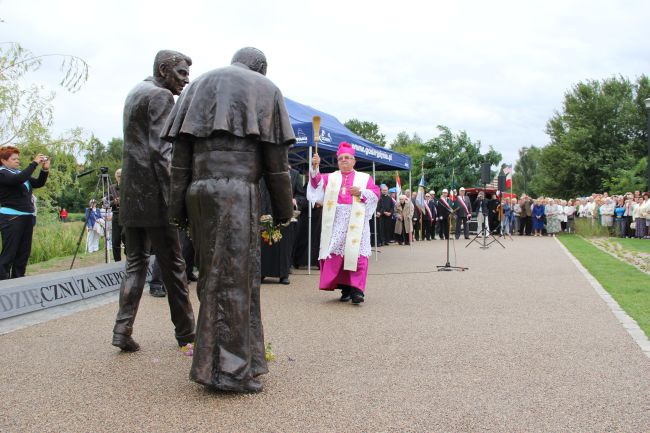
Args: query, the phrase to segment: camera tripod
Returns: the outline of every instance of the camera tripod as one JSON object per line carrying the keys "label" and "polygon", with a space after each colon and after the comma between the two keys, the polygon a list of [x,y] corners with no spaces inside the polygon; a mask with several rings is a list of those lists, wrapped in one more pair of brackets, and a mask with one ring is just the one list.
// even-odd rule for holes
{"label": "camera tripod", "polygon": [[[93,198],[97,203],[97,196],[98,198],[101,191],[101,208],[104,209],[104,215],[108,215],[111,208],[110,199],[111,201],[111,186],[110,177],[108,173],[108,167],[99,167],[100,172],[94,192]],[[74,265],[83,236],[87,226],[87,221],[85,221],[83,225],[77,242],[75,252],[70,267],[71,270]],[[105,263],[109,263],[108,246],[108,240],[106,235],[108,231],[107,227],[108,221],[104,220],[103,233],[105,242]],[[96,171],[96,168],[77,175],[77,178],[82,177]]]}

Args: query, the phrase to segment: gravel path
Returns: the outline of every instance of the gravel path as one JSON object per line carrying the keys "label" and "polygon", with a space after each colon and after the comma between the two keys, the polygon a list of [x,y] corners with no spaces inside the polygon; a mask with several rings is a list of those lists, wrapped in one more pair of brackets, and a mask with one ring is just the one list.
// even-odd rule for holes
{"label": "gravel path", "polygon": [[263,380],[265,391],[255,395],[212,394],[188,380],[190,359],[179,354],[173,338],[166,300],[143,296],[134,336],[143,348],[136,354],[123,354],[110,345],[116,302],[0,336],[0,381],[3,390],[0,405],[0,432],[132,432],[137,431],[168,432],[452,432],[456,431],[531,432],[650,432],[650,362],[553,239],[513,238],[504,249],[496,245],[486,251],[460,240],[456,244],[458,264],[471,268],[465,272],[435,272],[435,265],[445,264],[444,242],[436,241],[382,248],[380,262],[371,261],[366,302],[360,307],[339,303],[337,294],[317,291],[317,276],[300,271],[291,276],[291,285],[264,284],[262,290],[265,333],[277,356]]}

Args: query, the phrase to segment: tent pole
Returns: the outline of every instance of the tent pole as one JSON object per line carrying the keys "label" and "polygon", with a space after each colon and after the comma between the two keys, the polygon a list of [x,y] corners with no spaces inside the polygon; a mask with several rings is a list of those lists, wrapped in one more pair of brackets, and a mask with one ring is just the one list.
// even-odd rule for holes
{"label": "tent pole", "polygon": [[[378,261],[378,240],[377,225],[377,221],[376,212],[375,210],[375,215],[373,215],[374,226],[375,248],[375,261]],[[373,181],[376,185],[376,170],[375,163],[374,160],[372,164],[373,170]]]}
{"label": "tent pole", "polygon": [[[308,261],[307,265],[308,275],[311,275],[311,260],[312,228],[312,203],[308,201]],[[309,157],[307,162],[308,171],[311,166],[312,154],[312,148],[313,147],[309,146]],[[308,172],[307,178],[308,184],[311,182],[309,171]]]}
{"label": "tent pole", "polygon": [[[412,193],[412,171],[410,168],[409,173],[409,193],[411,196],[408,197],[407,198],[413,207],[412,198],[411,199]],[[411,233],[409,233],[410,239],[409,246],[410,244],[410,251],[412,254],[412,249],[414,240],[413,231],[413,226],[412,229]],[[411,225],[412,223],[412,218],[411,220]],[[415,209],[412,210],[415,212]]]}

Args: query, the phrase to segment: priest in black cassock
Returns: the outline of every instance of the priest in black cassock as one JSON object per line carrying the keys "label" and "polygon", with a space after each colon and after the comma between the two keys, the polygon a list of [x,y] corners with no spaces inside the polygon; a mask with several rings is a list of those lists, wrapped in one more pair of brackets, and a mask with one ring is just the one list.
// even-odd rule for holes
{"label": "priest in black cassock", "polygon": [[[308,200],[303,201],[297,200],[298,208],[301,212],[298,220],[294,242],[293,255],[293,265],[296,269],[308,266],[308,258],[309,228],[310,224],[309,217],[309,208],[310,204]],[[320,241],[322,214],[322,203],[316,202],[313,206],[311,212],[311,264],[312,268],[319,269],[319,262],[318,258],[320,249]],[[303,191],[306,191],[307,183],[303,183]],[[305,176],[308,177],[308,169]]]}
{"label": "priest in black cassock", "polygon": [[[275,242],[271,245],[262,241],[261,250],[261,277],[262,283],[268,277],[279,278],[279,284],[290,284],[289,277],[289,273],[292,260],[295,239],[298,228],[298,224],[296,220],[288,226],[281,229],[282,238],[279,242]],[[297,170],[290,168],[290,172],[293,200],[294,209],[301,209],[305,207],[307,203],[304,187]],[[263,177],[260,182],[261,206],[261,215],[272,215],[272,207],[271,198]]]}

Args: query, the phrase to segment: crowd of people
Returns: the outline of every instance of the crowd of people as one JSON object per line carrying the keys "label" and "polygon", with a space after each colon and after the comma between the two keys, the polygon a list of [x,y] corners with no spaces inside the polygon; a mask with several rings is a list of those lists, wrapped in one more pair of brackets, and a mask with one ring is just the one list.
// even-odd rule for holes
{"label": "crowd of people", "polygon": [[590,220],[592,224],[607,228],[611,234],[620,237],[650,239],[648,227],[650,227],[650,203],[649,199],[650,193],[646,192],[635,191],[619,195],[610,196],[607,192],[600,194],[594,194],[590,196],[575,200],[576,213],[578,217]]}
{"label": "crowd of people", "polygon": [[409,245],[411,241],[446,239],[451,235],[458,239],[464,234],[465,239],[469,239],[469,223],[473,218],[477,224],[477,232],[485,229],[488,233],[503,236],[509,236],[514,234],[538,237],[545,236],[555,236],[560,232],[575,233],[575,218],[583,218],[592,224],[607,228],[611,236],[650,239],[650,210],[649,193],[637,191],[613,196],[605,193],[565,200],[546,197],[533,198],[524,194],[518,198],[509,194],[505,197],[495,194],[486,194],[482,191],[472,198],[466,196],[464,187],[450,193],[445,188],[438,199],[434,190],[427,192],[418,206],[417,193],[406,190],[403,195],[395,188],[381,184],[381,195],[377,209],[377,246],[390,244]]}
{"label": "crowd of people", "polygon": [[503,207],[504,220],[499,227],[499,233],[539,236],[547,235],[554,236],[561,232],[574,233],[576,229],[576,219],[583,219],[588,220],[592,226],[598,226],[607,228],[611,236],[648,239],[648,232],[647,228],[650,224],[650,204],[648,200],[649,194],[636,191],[610,197],[607,192],[568,200],[543,197],[534,199],[525,195],[518,199],[502,200],[499,205]]}

